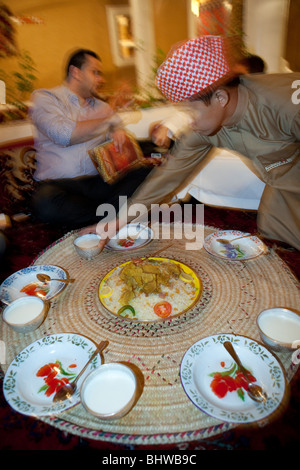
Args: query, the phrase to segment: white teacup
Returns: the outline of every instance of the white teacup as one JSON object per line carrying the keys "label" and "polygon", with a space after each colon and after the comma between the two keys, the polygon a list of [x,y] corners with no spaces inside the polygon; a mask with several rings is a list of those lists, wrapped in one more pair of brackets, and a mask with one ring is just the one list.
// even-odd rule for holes
{"label": "white teacup", "polygon": [[101,419],[119,419],[130,411],[134,404],[137,396],[137,380],[135,374],[130,367],[122,363],[108,363],[101,365],[87,376],[81,386],[81,401],[85,409],[93,415]]}
{"label": "white teacup", "polygon": [[22,297],[14,301],[5,308],[3,314],[3,319],[11,328],[20,333],[27,333],[35,330],[42,324],[46,317],[48,312],[49,307],[49,303],[45,301],[38,297],[32,296],[25,296],[27,297]]}
{"label": "white teacup", "polygon": [[86,234],[76,238],[74,241],[74,246],[77,253],[83,258],[89,260],[93,259],[93,258],[99,254],[101,250],[99,246],[99,242],[101,239],[100,235],[94,234]]}

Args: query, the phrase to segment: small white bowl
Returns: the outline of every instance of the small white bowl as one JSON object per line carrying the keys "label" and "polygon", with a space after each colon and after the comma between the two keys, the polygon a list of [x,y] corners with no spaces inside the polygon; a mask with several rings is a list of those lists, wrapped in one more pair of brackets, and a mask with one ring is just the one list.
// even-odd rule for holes
{"label": "small white bowl", "polygon": [[272,308],[262,311],[257,318],[257,325],[262,339],[265,344],[276,351],[280,351],[295,350],[297,340],[300,345],[300,315],[295,311],[280,307],[276,308]]}
{"label": "small white bowl", "polygon": [[100,236],[96,234],[86,234],[76,238],[74,241],[74,246],[77,253],[83,258],[89,260],[93,259],[96,256],[100,253],[99,241],[102,240]]}
{"label": "small white bowl", "polygon": [[137,380],[133,371],[127,366],[121,363],[110,363],[101,365],[87,376],[81,387],[81,401],[85,409],[93,415],[101,419],[119,419],[129,412],[135,402],[137,390]]}
{"label": "small white bowl", "polygon": [[39,297],[31,296],[20,298],[14,301],[4,309],[3,314],[3,319],[11,328],[20,333],[27,333],[35,330],[42,324],[46,317],[49,308],[49,304]]}

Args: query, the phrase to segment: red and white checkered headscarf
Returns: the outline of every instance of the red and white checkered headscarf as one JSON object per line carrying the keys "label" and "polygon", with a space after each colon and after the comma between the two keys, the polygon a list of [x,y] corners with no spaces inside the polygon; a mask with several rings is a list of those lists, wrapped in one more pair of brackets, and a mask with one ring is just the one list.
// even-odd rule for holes
{"label": "red and white checkered headscarf", "polygon": [[211,36],[205,35],[187,41],[170,54],[158,70],[156,78],[156,84],[165,97],[174,102],[180,102],[191,97],[196,94],[202,92],[207,88],[224,78],[230,75],[230,67],[225,54],[225,46],[224,39],[220,36]]}

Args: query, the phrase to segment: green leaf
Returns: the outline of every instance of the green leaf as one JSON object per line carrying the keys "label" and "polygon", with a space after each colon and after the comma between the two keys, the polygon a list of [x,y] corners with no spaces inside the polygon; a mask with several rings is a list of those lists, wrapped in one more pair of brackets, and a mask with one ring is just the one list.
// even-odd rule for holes
{"label": "green leaf", "polygon": [[242,388],[241,388],[237,390],[237,394],[244,402],[245,400],[245,396],[244,392]]}
{"label": "green leaf", "polygon": [[209,376],[213,376],[217,373],[221,375],[222,377],[231,375],[235,375],[234,374],[237,368],[237,366],[235,363],[231,368],[225,371],[221,372],[214,372],[210,374],[209,375]]}
{"label": "green leaf", "polygon": [[74,377],[77,375],[74,372],[72,373],[67,372],[62,366],[61,362],[59,360],[55,360],[57,361],[55,362],[59,364],[59,370],[60,374],[66,376],[70,377]]}

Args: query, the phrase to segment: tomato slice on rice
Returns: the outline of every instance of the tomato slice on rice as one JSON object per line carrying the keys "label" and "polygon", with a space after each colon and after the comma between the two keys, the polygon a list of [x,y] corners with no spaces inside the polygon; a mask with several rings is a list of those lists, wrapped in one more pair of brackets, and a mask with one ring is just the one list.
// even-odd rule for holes
{"label": "tomato slice on rice", "polygon": [[158,302],[154,307],[154,313],[158,316],[162,318],[166,318],[167,317],[171,314],[172,310],[172,307],[170,303],[166,301],[160,301],[162,302]]}

